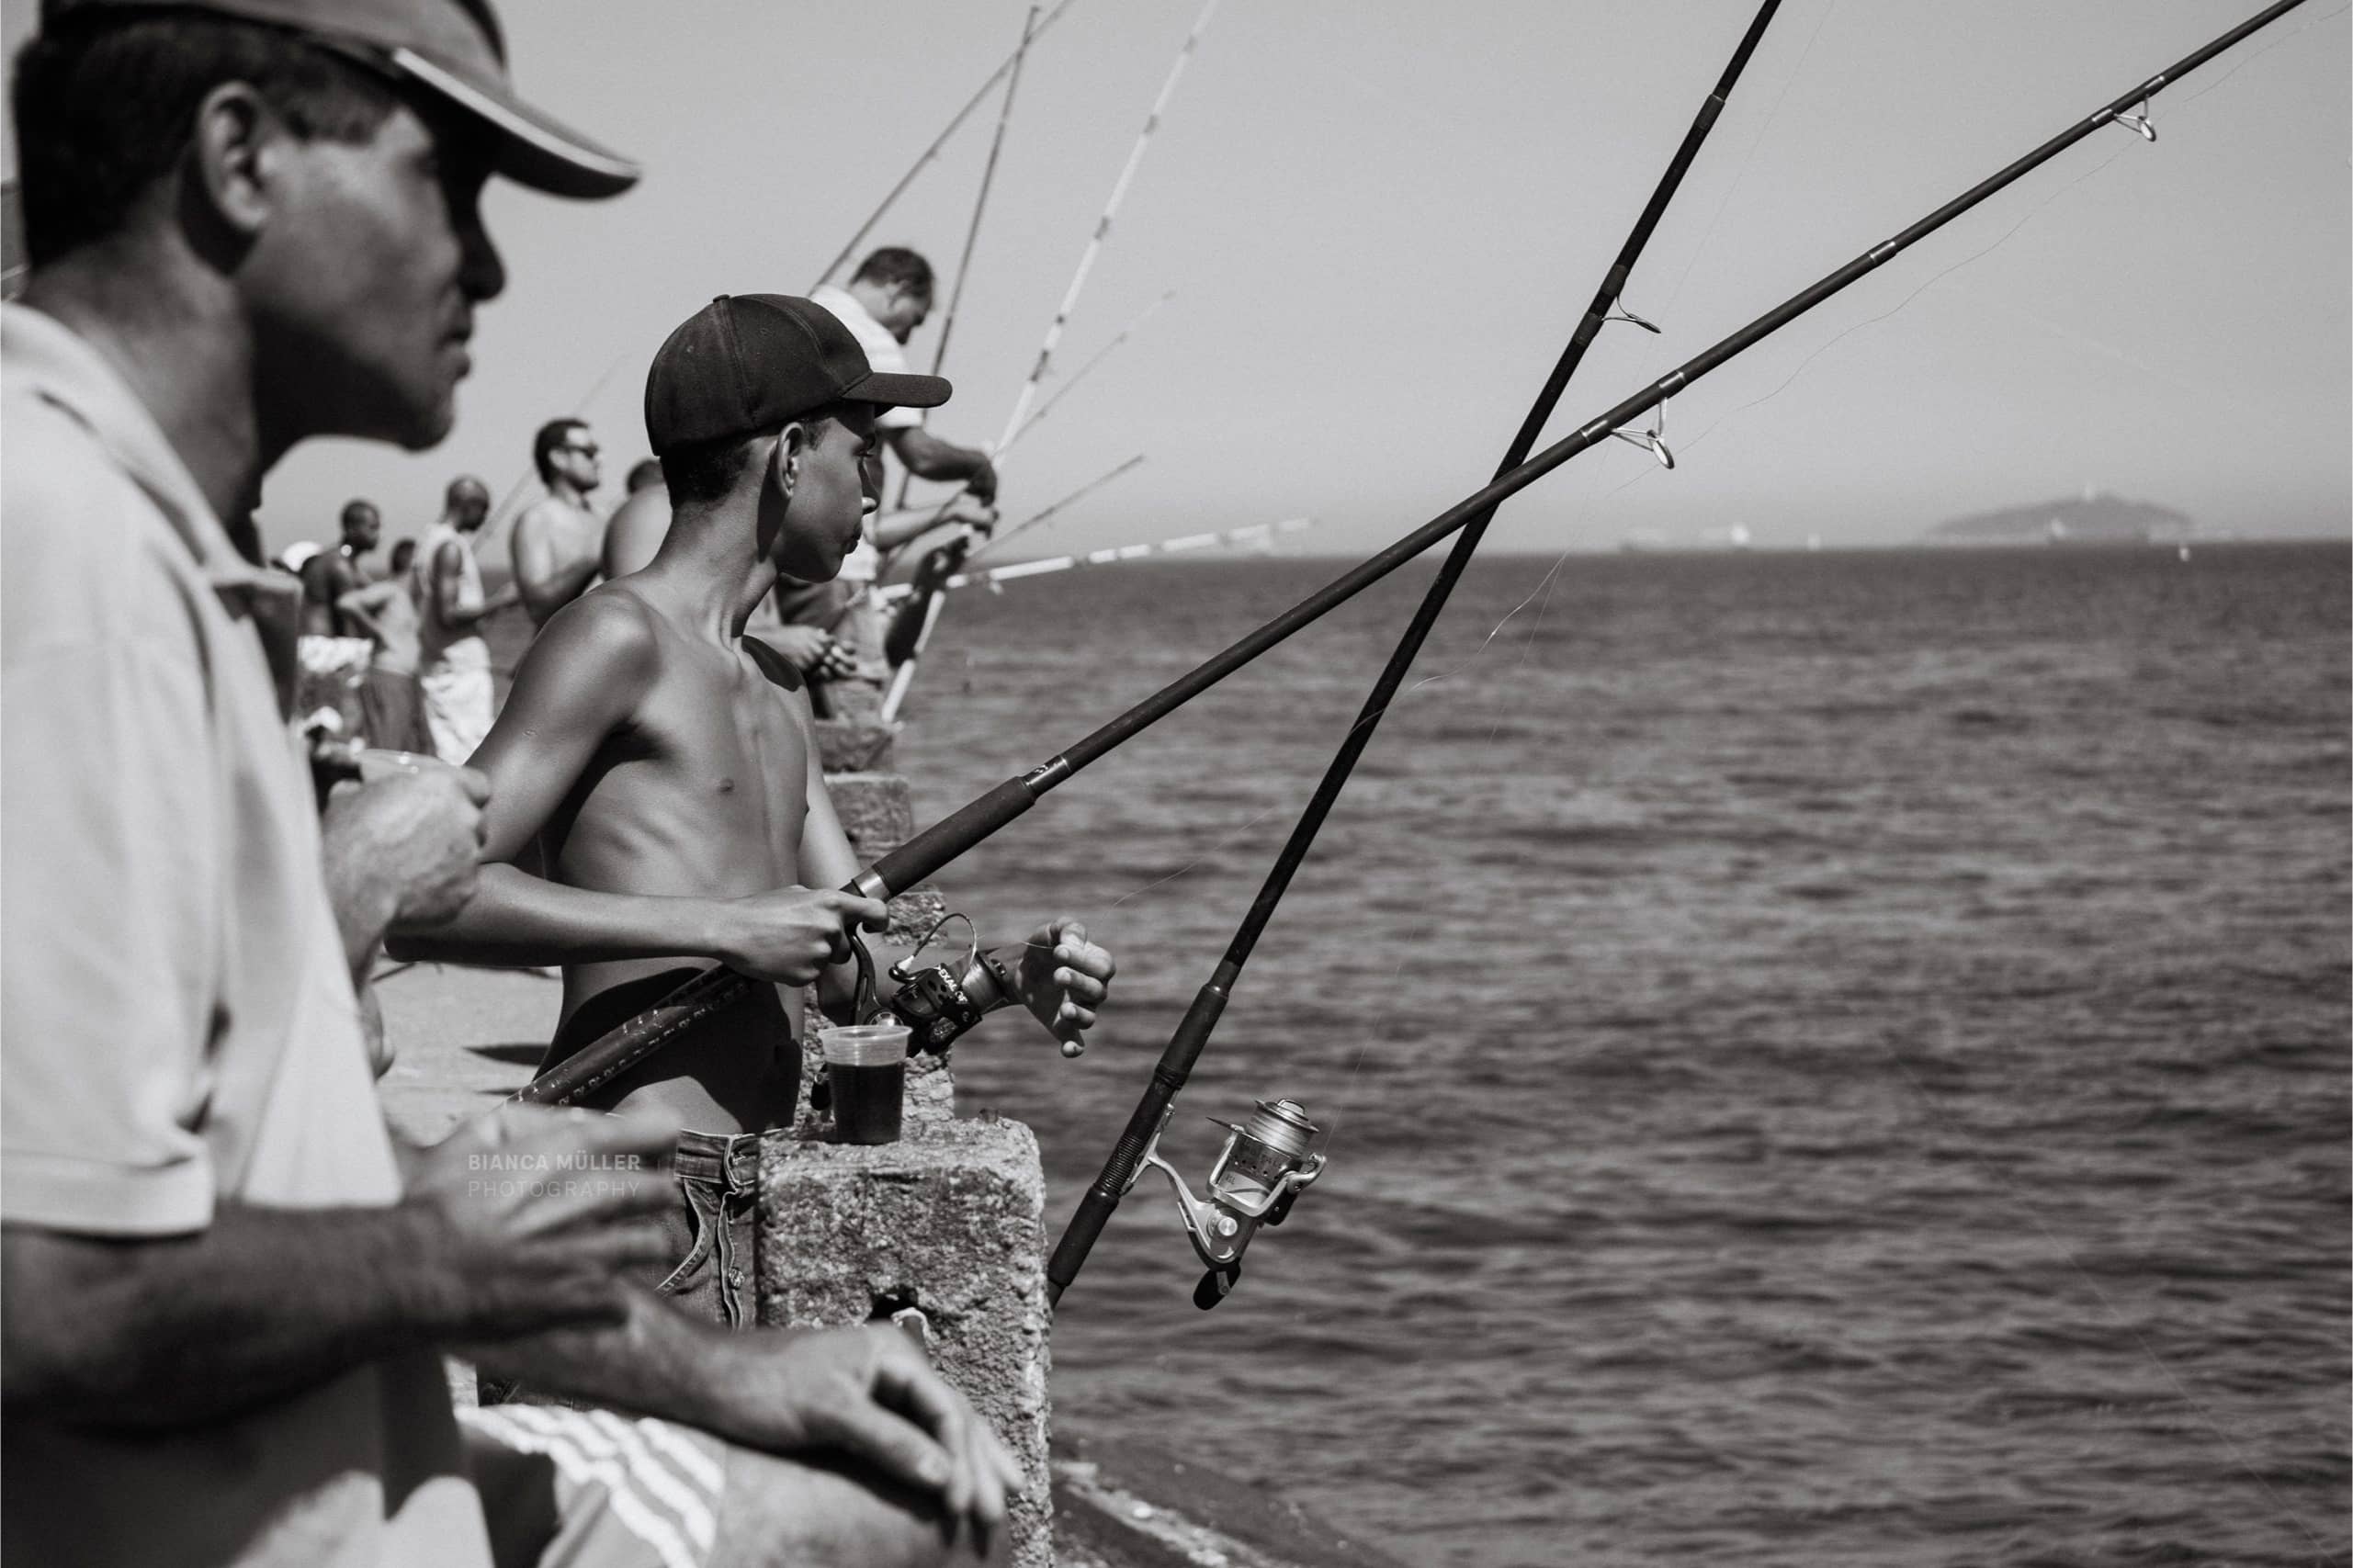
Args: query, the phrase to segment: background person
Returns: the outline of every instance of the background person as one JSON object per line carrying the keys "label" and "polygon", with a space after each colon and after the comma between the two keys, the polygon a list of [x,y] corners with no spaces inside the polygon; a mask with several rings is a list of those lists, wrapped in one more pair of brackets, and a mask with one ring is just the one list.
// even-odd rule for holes
{"label": "background person", "polygon": [[432,753],[452,764],[464,763],[488,733],[495,716],[495,690],[489,648],[481,626],[490,615],[519,601],[519,589],[511,583],[494,594],[485,595],[473,544],[487,517],[492,501],[485,484],[474,476],[458,476],[447,487],[443,515],[421,540],[412,570],[411,595],[418,607],[418,680]]}
{"label": "background person", "polygon": [[[888,409],[881,413],[882,441],[910,474],[932,480],[962,484],[965,491],[952,503],[953,516],[940,517],[938,504],[873,520],[866,536],[832,580],[820,583],[798,583],[780,589],[777,606],[786,624],[819,627],[851,645],[857,661],[856,678],[878,689],[888,677],[881,621],[870,599],[885,554],[916,538],[933,522],[966,522],[984,531],[995,522],[996,472],[985,449],[955,445],[931,434],[919,409]],[[903,375],[908,369],[903,346],[932,309],[934,283],[932,266],[919,253],[901,247],[883,247],[864,258],[846,287],[821,286],[810,296],[848,327],[877,373]],[[877,475],[877,494],[887,493],[887,476]]]}
{"label": "background person", "polygon": [[362,735],[368,746],[434,755],[419,678],[419,615],[411,594],[415,540],[404,539],[396,544],[389,558],[390,573],[383,581],[343,593],[337,601],[337,611],[373,639],[374,650],[359,688]]}
{"label": "background person", "polygon": [[365,635],[364,628],[347,619],[337,604],[342,595],[371,581],[363,568],[364,558],[374,550],[381,537],[381,517],[377,506],[362,498],[346,502],[339,516],[340,537],[334,548],[314,551],[298,569],[305,588],[301,630],[307,635],[344,637]]}
{"label": "background person", "polygon": [[548,422],[535,434],[532,460],[546,494],[524,512],[516,523],[511,542],[515,584],[535,627],[544,626],[556,612],[580,595],[597,576],[601,563],[604,524],[588,499],[601,484],[601,450],[586,423],[568,416]]}

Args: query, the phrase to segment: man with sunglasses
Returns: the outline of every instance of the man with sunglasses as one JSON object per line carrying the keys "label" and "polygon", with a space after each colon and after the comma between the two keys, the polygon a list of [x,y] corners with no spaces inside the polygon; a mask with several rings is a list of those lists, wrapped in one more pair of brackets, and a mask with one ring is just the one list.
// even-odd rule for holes
{"label": "man with sunglasses", "polygon": [[[300,591],[263,567],[251,514],[270,468],[304,438],[342,434],[424,449],[448,433],[475,314],[506,282],[479,211],[492,173],[574,197],[616,195],[638,171],[516,100],[486,0],[51,0],[16,69],[14,101],[32,276],[20,302],[0,307],[0,382],[9,444],[1,477],[0,1010],[6,1086],[0,1099],[0,1555],[12,1563],[189,1564],[933,1562],[1001,1524],[1012,1463],[967,1404],[893,1331],[730,1334],[696,1325],[629,1280],[658,1260],[663,1131],[617,1118],[504,1111],[402,1163],[383,1128],[339,917],[380,893],[379,918],[447,916],[471,894],[481,779],[431,766],[369,786],[408,805],[350,899],[331,903],[311,793],[278,705]],[[439,1353],[456,1349],[609,1410],[453,1416]]]}
{"label": "man with sunglasses", "polygon": [[535,435],[532,457],[546,496],[525,511],[517,522],[511,540],[515,583],[536,629],[585,591],[597,576],[603,555],[604,522],[589,501],[601,483],[601,450],[586,423],[570,416],[548,422]]}

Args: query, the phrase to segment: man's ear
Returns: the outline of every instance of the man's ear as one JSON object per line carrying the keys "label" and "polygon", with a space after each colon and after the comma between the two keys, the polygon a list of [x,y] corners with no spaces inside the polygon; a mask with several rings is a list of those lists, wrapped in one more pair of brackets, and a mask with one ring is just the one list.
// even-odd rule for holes
{"label": "man's ear", "polygon": [[201,195],[209,224],[249,243],[282,200],[283,155],[294,141],[285,124],[249,84],[232,81],[215,87],[198,104],[188,159],[188,196]]}
{"label": "man's ear", "polygon": [[809,440],[807,426],[798,422],[786,424],[771,456],[771,481],[779,495],[788,503],[795,492],[802,474]]}

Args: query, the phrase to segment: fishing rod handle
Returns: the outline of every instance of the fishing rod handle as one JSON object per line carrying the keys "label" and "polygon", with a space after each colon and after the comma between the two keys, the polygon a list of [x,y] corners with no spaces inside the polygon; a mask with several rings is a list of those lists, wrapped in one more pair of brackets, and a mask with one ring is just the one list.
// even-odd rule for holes
{"label": "fishing rod handle", "polygon": [[510,1097],[510,1103],[562,1105],[605,1084],[654,1054],[683,1032],[733,1004],[759,982],[722,966],[705,971],[661,998],[658,1002],[572,1054]]}
{"label": "fishing rod handle", "polygon": [[1025,813],[1044,793],[1068,774],[1051,762],[1026,774],[1009,779],[890,851],[857,876],[844,890],[884,899],[912,886]]}
{"label": "fishing rod handle", "polygon": [[1059,1237],[1047,1267],[1048,1302],[1057,1302],[1077,1275],[1114,1211],[1136,1181],[1146,1152],[1168,1120],[1176,1097],[1188,1080],[1193,1065],[1215,1029],[1230,994],[1220,986],[1227,974],[1222,965],[1217,975],[1201,987],[1153,1071],[1153,1076],[1100,1173]]}

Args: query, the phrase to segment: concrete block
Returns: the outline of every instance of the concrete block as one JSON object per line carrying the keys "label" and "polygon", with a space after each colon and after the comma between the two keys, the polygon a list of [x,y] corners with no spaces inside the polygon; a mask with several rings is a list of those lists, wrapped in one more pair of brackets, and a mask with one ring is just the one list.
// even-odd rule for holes
{"label": "concrete block", "polygon": [[849,718],[817,719],[815,727],[823,773],[827,774],[888,771],[897,727]]}
{"label": "concrete block", "polygon": [[911,794],[906,777],[898,773],[850,773],[827,775],[828,791],[836,813],[862,863],[869,863],[911,837],[913,831]]}
{"label": "concrete block", "polygon": [[758,1234],[760,1322],[772,1326],[841,1326],[865,1323],[911,1306],[925,1314],[932,1359],[1002,1437],[1024,1470],[1028,1483],[1012,1505],[1009,1561],[1022,1568],[1050,1568],[1052,1505],[1046,1445],[1049,1418],[1050,1321],[1044,1281],[1043,1175],[1035,1139],[1019,1122],[988,1119],[911,1122],[905,1140],[889,1145],[856,1146],[799,1142],[774,1134],[764,1144]]}
{"label": "concrete block", "polygon": [[875,679],[850,679],[829,682],[824,689],[824,699],[827,709],[836,719],[871,724],[877,723],[885,691],[883,680],[878,677]]}

